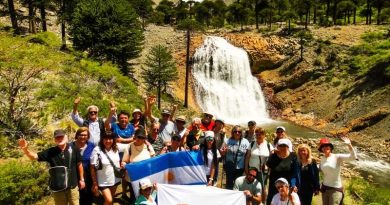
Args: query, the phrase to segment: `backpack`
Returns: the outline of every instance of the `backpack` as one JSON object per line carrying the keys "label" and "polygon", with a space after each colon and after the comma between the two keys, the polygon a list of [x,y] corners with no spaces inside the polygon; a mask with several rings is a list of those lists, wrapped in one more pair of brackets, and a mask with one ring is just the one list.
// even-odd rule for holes
{"label": "backpack", "polygon": [[[100,131],[100,136],[102,137],[104,135],[105,131],[105,124],[103,118],[98,118],[98,122]],[[83,125],[84,127],[88,127],[89,129],[89,124],[92,122],[89,120],[84,120]]]}

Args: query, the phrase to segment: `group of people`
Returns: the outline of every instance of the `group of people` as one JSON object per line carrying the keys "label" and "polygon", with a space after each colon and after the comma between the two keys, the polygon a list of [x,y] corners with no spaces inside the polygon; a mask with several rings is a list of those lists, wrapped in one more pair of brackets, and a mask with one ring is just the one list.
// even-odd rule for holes
{"label": "group of people", "polygon": [[[130,180],[124,168],[126,164],[145,160],[155,156],[169,152],[184,151],[200,151],[204,160],[204,168],[208,186],[215,186],[219,175],[226,173],[226,189],[243,191],[247,199],[247,204],[298,205],[310,205],[313,196],[321,191],[324,205],[342,204],[343,190],[340,175],[342,161],[352,160],[356,159],[356,153],[348,138],[340,138],[349,146],[350,154],[333,154],[333,144],[326,138],[320,140],[319,151],[324,154],[318,164],[313,158],[310,146],[300,143],[295,153],[291,140],[286,133],[286,129],[281,126],[277,127],[274,142],[267,142],[265,130],[257,126],[255,121],[248,121],[248,127],[244,132],[243,127],[237,125],[232,128],[230,136],[226,135],[225,121],[216,117],[210,112],[204,112],[201,118],[195,117],[187,127],[185,116],[175,116],[175,105],[171,111],[165,109],[161,111],[161,119],[152,115],[151,108],[155,102],[155,97],[146,97],[144,112],[139,109],[134,109],[131,115],[128,111],[120,111],[118,115],[114,102],[109,104],[110,111],[106,120],[98,116],[99,110],[97,106],[92,105],[87,108],[87,118],[81,117],[77,109],[81,98],[75,98],[71,117],[79,127],[74,136],[74,140],[69,140],[65,130],[55,130],[54,135],[55,147],[36,153],[28,149],[28,142],[24,139],[19,139],[19,146],[31,160],[45,161],[49,163],[50,185],[56,205],[61,204],[92,204],[94,197],[101,195],[104,200],[104,204],[112,204],[118,185],[122,185],[122,199],[129,204],[156,204],[156,186],[148,179],[141,180],[140,184],[139,197],[135,199],[135,192],[130,184]],[[321,185],[319,179],[319,170],[323,171],[323,181]],[[218,168],[221,162],[223,169]]]}

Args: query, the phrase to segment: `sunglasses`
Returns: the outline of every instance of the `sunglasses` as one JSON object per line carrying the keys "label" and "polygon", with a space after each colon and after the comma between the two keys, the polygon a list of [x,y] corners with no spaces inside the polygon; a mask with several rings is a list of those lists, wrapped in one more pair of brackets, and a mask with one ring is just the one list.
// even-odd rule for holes
{"label": "sunglasses", "polygon": [[207,114],[205,114],[205,117],[208,118],[212,118],[214,116]]}
{"label": "sunglasses", "polygon": [[158,132],[160,130],[157,128],[152,130],[155,132]]}
{"label": "sunglasses", "polygon": [[258,132],[255,132],[255,133],[257,136],[261,136],[265,133]]}
{"label": "sunglasses", "polygon": [[242,131],[236,131],[238,130],[234,131],[232,132],[234,133],[242,133]]}
{"label": "sunglasses", "polygon": [[250,176],[255,178],[256,176],[257,175],[249,174],[248,172],[247,176]]}
{"label": "sunglasses", "polygon": [[89,114],[97,114],[97,111],[89,111]]}
{"label": "sunglasses", "polygon": [[214,140],[213,138],[208,138],[210,137],[206,138],[207,143],[208,142],[211,141],[215,141]]}

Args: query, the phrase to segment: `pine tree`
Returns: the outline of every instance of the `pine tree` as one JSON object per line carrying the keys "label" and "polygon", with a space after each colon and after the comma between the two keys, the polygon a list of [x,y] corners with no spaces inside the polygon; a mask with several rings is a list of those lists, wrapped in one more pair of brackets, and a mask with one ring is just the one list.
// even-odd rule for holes
{"label": "pine tree", "polygon": [[177,77],[177,71],[175,63],[171,54],[167,47],[160,45],[152,47],[147,57],[145,64],[146,68],[142,72],[142,76],[147,86],[148,91],[157,88],[158,105],[159,110],[161,106],[161,93],[165,91],[170,82],[174,81]]}

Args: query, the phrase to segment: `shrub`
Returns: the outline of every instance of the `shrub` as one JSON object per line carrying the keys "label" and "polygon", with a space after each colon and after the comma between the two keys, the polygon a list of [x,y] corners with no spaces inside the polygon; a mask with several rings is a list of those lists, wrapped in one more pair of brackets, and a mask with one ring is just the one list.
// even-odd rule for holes
{"label": "shrub", "polygon": [[389,204],[390,200],[390,191],[389,189],[376,187],[370,184],[370,183],[363,179],[359,178],[353,178],[347,187],[347,191],[352,195],[356,195],[363,199],[363,204],[369,204],[374,205],[378,204],[385,205]]}
{"label": "shrub", "polygon": [[15,160],[11,160],[8,162],[0,165],[0,176],[1,180],[0,187],[0,200],[1,204],[15,205],[18,204],[32,204],[37,201],[43,196],[44,196],[47,185],[48,179],[48,173],[43,166],[36,162],[22,162]]}

